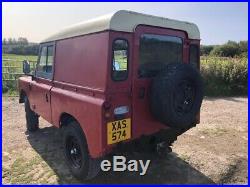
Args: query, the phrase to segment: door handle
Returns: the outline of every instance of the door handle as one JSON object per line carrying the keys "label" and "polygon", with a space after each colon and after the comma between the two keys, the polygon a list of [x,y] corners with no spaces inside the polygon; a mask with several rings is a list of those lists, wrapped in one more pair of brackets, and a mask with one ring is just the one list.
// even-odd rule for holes
{"label": "door handle", "polygon": [[46,101],[47,103],[49,101],[47,92],[45,95]]}
{"label": "door handle", "polygon": [[29,90],[33,89],[32,88],[32,83],[30,81],[29,86]]}
{"label": "door handle", "polygon": [[145,97],[145,88],[143,87],[142,86],[139,90],[139,98],[142,99]]}

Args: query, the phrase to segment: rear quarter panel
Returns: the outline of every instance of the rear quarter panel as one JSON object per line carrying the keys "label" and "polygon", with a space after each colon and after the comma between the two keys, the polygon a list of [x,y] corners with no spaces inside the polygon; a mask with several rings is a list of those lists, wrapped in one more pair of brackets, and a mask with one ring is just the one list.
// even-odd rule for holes
{"label": "rear quarter panel", "polygon": [[54,125],[58,127],[60,126],[60,119],[62,114],[67,113],[73,116],[79,123],[85,135],[90,154],[93,157],[99,157],[102,153],[102,146],[103,148],[102,141],[102,132],[104,127],[102,123],[102,105],[104,101],[103,99],[94,97],[80,93],[72,91],[54,87],[51,91],[52,120]]}

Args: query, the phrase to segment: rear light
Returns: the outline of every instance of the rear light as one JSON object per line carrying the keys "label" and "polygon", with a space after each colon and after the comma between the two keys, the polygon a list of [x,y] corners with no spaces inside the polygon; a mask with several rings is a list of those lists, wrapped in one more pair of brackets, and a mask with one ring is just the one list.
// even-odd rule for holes
{"label": "rear light", "polygon": [[109,109],[111,108],[111,106],[110,102],[106,101],[103,103],[104,113],[104,117],[107,119],[111,117],[111,113]]}
{"label": "rear light", "polygon": [[111,116],[110,112],[108,111],[107,110],[104,114],[105,119],[106,118],[110,118]]}

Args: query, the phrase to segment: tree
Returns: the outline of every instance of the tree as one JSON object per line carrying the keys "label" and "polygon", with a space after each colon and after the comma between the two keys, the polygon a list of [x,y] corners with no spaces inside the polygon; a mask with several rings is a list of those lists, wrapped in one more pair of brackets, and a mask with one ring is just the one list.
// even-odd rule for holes
{"label": "tree", "polygon": [[209,45],[205,46],[206,45],[201,45],[200,52],[201,56],[205,56],[209,55],[212,50],[213,50],[214,46],[213,45]]}
{"label": "tree", "polygon": [[7,43],[7,39],[5,37],[2,42],[3,45],[6,45]]}
{"label": "tree", "polygon": [[17,44],[17,41],[14,37],[12,40],[12,44],[15,45]]}
{"label": "tree", "polygon": [[248,52],[248,41],[240,41],[239,44],[240,52],[243,53]]}
{"label": "tree", "polygon": [[38,55],[39,45],[35,43],[29,43],[27,39],[28,38],[22,37],[17,38],[19,39],[11,38],[7,38],[9,39],[4,38],[2,42],[3,46],[2,50],[3,50],[4,53],[14,54],[21,55]]}
{"label": "tree", "polygon": [[17,44],[22,45],[28,45],[28,41],[27,38],[21,37],[19,37],[17,41]]}
{"label": "tree", "polygon": [[212,50],[210,54],[215,56],[230,57],[238,56],[240,54],[240,50],[239,45],[237,42],[232,41],[228,41],[227,43],[223,45],[217,46]]}
{"label": "tree", "polygon": [[13,43],[13,42],[12,38],[8,38],[7,44],[10,45],[14,44]]}

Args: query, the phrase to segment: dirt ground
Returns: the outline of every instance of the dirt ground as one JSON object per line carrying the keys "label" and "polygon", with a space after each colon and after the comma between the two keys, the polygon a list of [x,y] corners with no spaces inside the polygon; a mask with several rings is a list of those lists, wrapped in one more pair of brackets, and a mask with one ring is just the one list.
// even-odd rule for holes
{"label": "dirt ground", "polygon": [[[125,172],[102,172],[95,178],[87,183],[114,184],[132,183],[171,184],[197,184],[230,183],[245,184],[248,180],[248,155],[247,151],[248,143],[248,119],[247,115],[248,111],[248,98],[231,98],[206,98],[203,103],[201,113],[201,124],[180,136],[173,146],[173,152],[161,158],[157,157],[155,154],[145,154],[131,153],[127,155],[128,159],[151,159],[151,163],[145,176],[141,176],[137,173]],[[2,98],[2,109],[3,117],[2,126],[3,134],[2,144],[3,148],[2,161],[2,180],[4,184],[15,183],[36,183],[49,184],[82,183],[72,177],[64,161],[63,152],[61,144],[61,132],[57,129],[53,127],[44,120],[40,119],[40,129],[34,133],[27,133],[25,127],[25,116],[23,104],[18,104],[18,98]]]}

